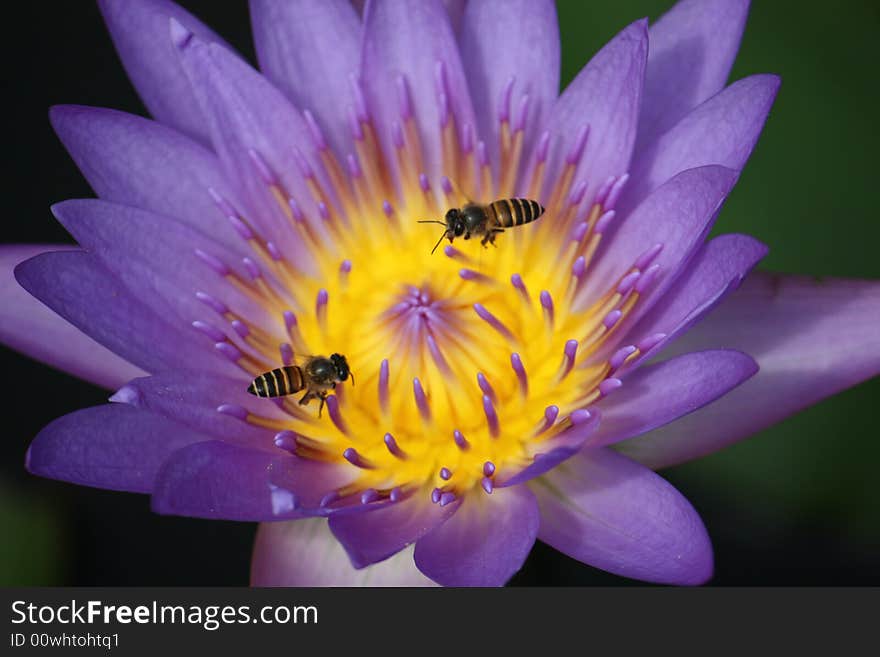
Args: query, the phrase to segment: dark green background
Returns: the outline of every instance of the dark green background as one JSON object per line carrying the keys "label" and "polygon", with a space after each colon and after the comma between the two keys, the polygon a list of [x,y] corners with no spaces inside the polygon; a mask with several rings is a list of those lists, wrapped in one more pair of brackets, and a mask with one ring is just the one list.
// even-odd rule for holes
{"label": "dark green background", "polygon": [[[718,223],[718,231],[751,233],[771,247],[763,268],[816,275],[880,278],[877,250],[880,233],[876,208],[878,135],[878,75],[876,47],[880,10],[874,2],[851,0],[827,4],[759,0],[754,3],[732,79],[759,72],[780,73],[784,82],[761,141]],[[874,411],[880,395],[880,379],[856,387],[725,451],[664,473],[696,504],[716,544],[717,584],[880,584],[880,496],[876,487],[880,445]],[[106,393],[3,349],[5,415],[0,486],[0,584],[245,584],[253,526],[150,515],[146,497],[81,488],[28,476],[21,465],[26,444],[47,420],[80,407],[102,403]],[[129,87],[92,3],[56,3],[48,14],[22,7],[15,33],[3,43],[8,146],[5,179],[9,184],[4,242],[70,241],[47,213],[50,202],[91,194],[49,129],[45,113],[49,104],[67,102],[109,106],[143,114],[142,106]],[[658,0],[601,1],[559,0],[564,84],[615,33],[638,17],[658,17],[670,4]],[[624,584],[539,546],[514,584]],[[250,57],[252,53],[245,5],[191,1],[186,4]]]}

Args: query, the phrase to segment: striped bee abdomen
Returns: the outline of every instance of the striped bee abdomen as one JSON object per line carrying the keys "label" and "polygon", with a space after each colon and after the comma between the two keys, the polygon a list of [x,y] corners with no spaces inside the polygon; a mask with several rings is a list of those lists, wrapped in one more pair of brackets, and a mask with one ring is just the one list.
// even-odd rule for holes
{"label": "striped bee abdomen", "polygon": [[270,398],[292,394],[304,389],[305,385],[303,373],[300,367],[294,365],[274,369],[264,373],[255,378],[246,391],[258,397]]}
{"label": "striped bee abdomen", "polygon": [[487,211],[495,217],[495,224],[503,228],[517,226],[535,221],[542,215],[545,209],[540,204],[533,200],[521,198],[512,198],[510,199],[502,199],[494,201],[487,206]]}

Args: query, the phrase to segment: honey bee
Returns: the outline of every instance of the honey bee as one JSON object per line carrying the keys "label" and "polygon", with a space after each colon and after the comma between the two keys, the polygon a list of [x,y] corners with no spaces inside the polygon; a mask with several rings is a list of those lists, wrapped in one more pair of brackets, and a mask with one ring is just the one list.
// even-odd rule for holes
{"label": "honey bee", "polygon": [[335,352],[330,357],[316,356],[308,358],[302,366],[294,365],[284,366],[264,373],[255,378],[246,390],[257,397],[268,398],[290,395],[305,389],[306,393],[299,401],[299,405],[307,405],[311,399],[320,398],[319,418],[329,391],[335,389],[336,384],[347,380],[350,376],[354,385],[354,376],[351,372],[345,357]]}
{"label": "honey bee", "polygon": [[486,205],[469,203],[461,208],[452,208],[446,213],[445,221],[429,220],[418,223],[436,223],[444,226],[445,230],[431,252],[433,254],[444,238],[448,238],[451,244],[456,236],[466,240],[474,236],[482,236],[481,243],[485,248],[488,242],[494,245],[496,235],[505,229],[536,221],[546,210],[537,201],[522,198],[498,199]]}

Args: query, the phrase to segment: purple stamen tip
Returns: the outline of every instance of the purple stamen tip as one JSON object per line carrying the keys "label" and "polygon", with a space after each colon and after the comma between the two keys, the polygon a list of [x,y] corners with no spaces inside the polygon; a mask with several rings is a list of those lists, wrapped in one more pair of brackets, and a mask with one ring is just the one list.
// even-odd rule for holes
{"label": "purple stamen tip", "polygon": [[219,413],[233,417],[240,420],[245,421],[250,413],[242,406],[231,404],[222,404],[216,408]]}
{"label": "purple stamen tip", "polygon": [[640,271],[632,271],[622,278],[616,290],[618,294],[625,295],[631,291],[642,274]]}
{"label": "purple stamen tip", "polygon": [[509,113],[510,101],[512,90],[515,80],[515,76],[511,76],[500,92],[498,102],[498,119],[501,124],[509,120]]}
{"label": "purple stamen tip", "polygon": [[643,354],[649,351],[659,344],[667,337],[667,333],[655,333],[637,343],[638,350]]}
{"label": "purple stamen tip", "polygon": [[551,405],[547,407],[546,406],[544,414],[546,423],[547,422],[548,426],[552,426],[555,422],[558,416],[559,410],[558,406],[554,405]]}
{"label": "purple stamen tip", "polygon": [[391,489],[389,496],[391,502],[399,502],[402,497],[402,491],[400,487],[395,487]]}
{"label": "purple stamen tip", "polygon": [[242,263],[247,271],[248,275],[255,280],[260,278],[262,274],[260,268],[254,261],[247,257],[242,258]]}
{"label": "purple stamen tip", "polygon": [[483,395],[482,400],[483,408],[485,413],[490,434],[495,439],[499,434],[499,422],[497,414],[489,395]]}
{"label": "purple stamen tip", "polygon": [[603,207],[611,208],[615,205],[621,195],[622,191],[629,179],[629,174],[625,173],[615,181],[609,192]]}
{"label": "purple stamen tip", "polygon": [[423,192],[427,192],[430,190],[430,186],[428,178],[426,174],[420,173],[418,177],[419,184]]}
{"label": "purple stamen tip", "polygon": [[355,154],[348,154],[346,157],[346,161],[348,169],[350,176],[354,179],[360,178],[362,174],[362,171],[359,160]]}
{"label": "purple stamen tip", "polygon": [[212,187],[208,187],[207,191],[224,216],[228,217],[235,216],[238,214],[234,207],[226,198],[221,195]]}
{"label": "purple stamen tip", "polygon": [[441,479],[445,480],[449,480],[452,476],[452,472],[447,468],[446,467],[442,467],[439,472],[439,475]]}
{"label": "purple stamen tip", "polygon": [[224,341],[226,337],[224,333],[209,323],[197,320],[197,321],[192,322],[192,326],[207,336],[214,342],[220,342]]}
{"label": "purple stamen tip", "polygon": [[596,204],[603,206],[608,194],[616,179],[616,177],[612,175],[607,178],[599,188],[596,194],[595,201]]}
{"label": "purple stamen tip", "polygon": [[225,341],[215,343],[215,349],[221,353],[225,357],[233,363],[237,363],[243,356],[242,352],[236,347],[230,343]]}
{"label": "purple stamen tip", "polygon": [[333,423],[341,433],[347,434],[348,432],[347,427],[342,417],[338,399],[336,395],[329,395],[326,399],[326,403],[329,415]]}
{"label": "purple stamen tip", "polygon": [[331,491],[323,496],[320,501],[319,504],[320,507],[324,508],[328,506],[334,502],[339,499],[339,495],[338,491]]}
{"label": "purple stamen tip", "polygon": [[395,86],[397,90],[399,114],[402,120],[407,121],[412,115],[412,105],[408,85],[406,80],[403,75],[398,75],[395,80]]}
{"label": "purple stamen tip", "polygon": [[357,467],[364,469],[370,469],[372,466],[359,454],[355,448],[349,447],[343,452],[343,456],[348,462]]}
{"label": "purple stamen tip", "polygon": [[455,501],[456,497],[454,493],[448,492],[444,492],[440,497],[439,501],[440,507],[445,506]]}
{"label": "purple stamen tip", "polygon": [[319,201],[317,205],[320,218],[325,221],[326,221],[330,218],[330,214],[328,206],[323,201]]}
{"label": "purple stamen tip", "polygon": [[418,378],[413,378],[413,394],[420,414],[423,420],[430,421],[431,417],[430,407],[420,381]]}
{"label": "purple stamen tip", "polygon": [[458,258],[462,258],[463,254],[451,245],[444,246],[444,253],[447,257],[455,259]]}
{"label": "purple stamen tip", "polygon": [[566,163],[571,165],[575,164],[580,160],[586,144],[589,134],[590,128],[589,124],[584,124],[580,129],[566,157]]}
{"label": "purple stamen tip", "polygon": [[297,445],[296,440],[296,435],[293,431],[287,430],[282,430],[275,435],[273,441],[276,447],[293,453]]}
{"label": "purple stamen tip", "polygon": [[291,196],[287,201],[288,206],[291,211],[294,221],[301,223],[305,220],[305,216],[301,208],[296,200]]}
{"label": "purple stamen tip", "polygon": [[477,160],[480,166],[487,166],[489,163],[488,151],[485,142],[481,140],[477,144]]}
{"label": "purple stamen tip", "polygon": [[662,250],[664,245],[661,243],[657,243],[648,249],[638,257],[634,264],[634,268],[642,271],[646,269]]}
{"label": "purple stamen tip", "polygon": [[323,133],[315,118],[309,110],[304,110],[303,114],[312,137],[318,150],[326,150],[327,146]]}
{"label": "purple stamen tip", "polygon": [[283,260],[283,256],[281,252],[275,244],[270,241],[266,241],[266,248],[269,253],[270,257],[275,261],[279,261]]}
{"label": "purple stamen tip", "polygon": [[550,294],[547,290],[542,290],[540,294],[540,301],[543,308],[547,310],[551,320],[552,320],[554,311],[554,306],[552,298]]}
{"label": "purple stamen tip", "polygon": [[526,297],[528,297],[528,292],[524,282],[520,274],[516,273],[511,276],[511,284]]}
{"label": "purple stamen tip", "polygon": [[374,489],[370,488],[363,491],[360,499],[361,503],[365,505],[375,501],[379,498],[379,493]]}
{"label": "purple stamen tip", "polygon": [[585,274],[586,270],[586,261],[584,256],[579,256],[575,261],[572,267],[572,275],[579,279]]}
{"label": "purple stamen tip", "polygon": [[277,185],[277,180],[262,155],[254,149],[248,149],[248,155],[257,171],[263,183],[269,186]]}
{"label": "purple stamen tip", "polygon": [[514,132],[519,132],[524,130],[528,117],[531,98],[528,94],[524,94],[521,98],[519,103],[518,108],[512,127]]}
{"label": "purple stamen tip", "polygon": [[450,195],[454,192],[451,181],[447,176],[442,176],[441,181],[441,186],[445,195]]}
{"label": "purple stamen tip", "polygon": [[391,433],[386,433],[383,440],[386,447],[391,454],[401,459],[405,458],[405,453],[401,450]]}
{"label": "purple stamen tip", "polygon": [[603,397],[608,395],[615,390],[621,387],[623,384],[621,380],[616,378],[609,378],[602,381],[599,385],[599,391]]}
{"label": "purple stamen tip", "polygon": [[497,403],[497,398],[494,390],[491,385],[486,378],[483,373],[479,372],[477,375],[477,381],[479,386],[481,390],[484,394],[489,396],[493,403]]}
{"label": "purple stamen tip", "polygon": [[485,321],[503,336],[509,340],[513,340],[513,335],[501,321],[499,320],[480,303],[475,303],[473,306],[479,317]]}
{"label": "purple stamen tip", "polygon": [[569,416],[569,418],[574,425],[581,424],[591,419],[593,414],[588,410],[584,409],[579,409],[572,412]]}
{"label": "purple stamen tip", "polygon": [[613,354],[609,360],[609,364],[612,370],[616,370],[623,365],[627,358],[637,351],[637,347],[633,345],[628,345],[619,349]]}
{"label": "purple stamen tip", "polygon": [[546,161],[549,149],[550,139],[550,135],[549,131],[545,131],[540,135],[536,149],[536,158],[539,163]]}
{"label": "purple stamen tip", "polygon": [[381,363],[378,384],[378,395],[380,406],[383,412],[387,412],[389,400],[389,364],[387,359],[383,359]]}
{"label": "purple stamen tip", "polygon": [[296,316],[292,311],[287,310],[283,312],[283,316],[286,328],[288,332],[299,324],[298,323]]}
{"label": "purple stamen tip", "polygon": [[616,309],[609,312],[604,318],[602,322],[606,329],[610,329],[619,321],[623,314],[621,310]]}
{"label": "purple stamen tip", "polygon": [[485,477],[491,477],[495,473],[496,469],[495,464],[491,461],[486,461],[483,465],[482,471]]}
{"label": "purple stamen tip", "polygon": [[196,296],[199,300],[207,305],[220,315],[224,315],[229,312],[228,307],[222,302],[210,295],[203,292],[199,291],[196,292]]}
{"label": "purple stamen tip", "polygon": [[520,356],[518,353],[511,353],[511,365],[517,376],[519,382],[521,393],[525,396],[528,392],[528,381],[526,372]]}
{"label": "purple stamen tip", "polygon": [[568,202],[571,206],[578,205],[582,200],[587,188],[587,181],[579,181],[572,189],[569,195]]}
{"label": "purple stamen tip", "polygon": [[564,354],[567,359],[574,361],[578,347],[578,340],[571,339],[566,342],[564,348]]}
{"label": "purple stamen tip", "polygon": [[435,504],[439,502],[441,496],[441,492],[439,488],[436,488],[432,490],[431,495],[431,499],[434,504],[435,502]]}
{"label": "purple stamen tip", "polygon": [[199,249],[195,249],[194,254],[212,269],[220,276],[226,276],[229,272],[229,268],[218,258]]}
{"label": "purple stamen tip", "polygon": [[660,268],[660,264],[654,264],[647,269],[635,286],[635,291],[640,294],[644,293],[654,282],[657,278]]}
{"label": "purple stamen tip", "polygon": [[285,342],[280,344],[279,348],[282,362],[285,366],[289,366],[293,363],[293,359],[294,353],[291,345]]}
{"label": "purple stamen tip", "polygon": [[469,448],[469,443],[461,432],[457,428],[453,432],[453,437],[456,444],[461,450],[465,450]]}
{"label": "purple stamen tip", "polygon": [[393,206],[391,204],[388,200],[384,200],[382,204],[383,211],[386,215],[389,218],[393,216],[394,212]]}
{"label": "purple stamen tip", "polygon": [[247,338],[250,334],[250,330],[248,326],[243,321],[237,320],[232,320],[231,324],[233,328],[239,336],[243,338]]}
{"label": "purple stamen tip", "polygon": [[318,293],[316,299],[316,312],[320,312],[328,304],[329,298],[329,292],[325,289],[321,288]]}
{"label": "purple stamen tip", "polygon": [[608,210],[600,216],[596,223],[595,230],[596,234],[602,234],[606,231],[608,227],[613,221],[616,216],[616,212],[613,210]]}
{"label": "purple stamen tip", "polygon": [[254,235],[246,223],[238,217],[234,215],[230,215],[226,217],[235,231],[243,240],[247,241],[253,239]]}
{"label": "purple stamen tip", "polygon": [[351,260],[346,259],[342,261],[339,269],[340,273],[347,274],[351,272],[352,266]]}
{"label": "purple stamen tip", "polygon": [[494,488],[493,481],[488,477],[483,477],[481,480],[481,485],[483,489],[487,494],[491,494]]}

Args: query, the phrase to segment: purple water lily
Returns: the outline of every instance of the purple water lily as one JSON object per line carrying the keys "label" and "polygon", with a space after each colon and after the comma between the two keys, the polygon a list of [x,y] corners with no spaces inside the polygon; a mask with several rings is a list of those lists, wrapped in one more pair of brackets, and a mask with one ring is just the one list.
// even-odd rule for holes
{"label": "purple water lily", "polygon": [[[712,576],[710,538],[692,505],[653,471],[713,452],[880,371],[880,284],[750,273],[768,249],[748,235],[706,236],[758,138],[780,83],[773,75],[754,75],[725,86],[747,16],[746,0],[682,0],[652,26],[637,20],[611,39],[559,96],[559,41],[554,4],[547,0],[369,1],[362,10],[346,0],[251,0],[259,74],[199,20],[167,0],[101,1],[100,6],[126,69],[155,121],[97,107],[53,107],[50,121],[99,198],[61,202],[52,210],[80,247],[4,246],[3,339],[9,346],[115,391],[107,405],[78,411],[48,424],[28,449],[27,466],[32,473],[85,485],[150,494],[157,513],[260,522],[251,577],[256,585],[502,585],[520,568],[537,538],[579,561],[631,578],[673,584],[702,584]],[[357,380],[337,383],[322,412],[292,396],[257,398],[245,390],[262,373],[331,352],[344,354]],[[430,255],[443,228],[417,221],[442,219],[448,208],[506,198],[511,218],[524,216],[526,198],[547,208],[539,220],[501,232],[493,247],[459,239]],[[490,34],[511,34],[501,58]]]}

